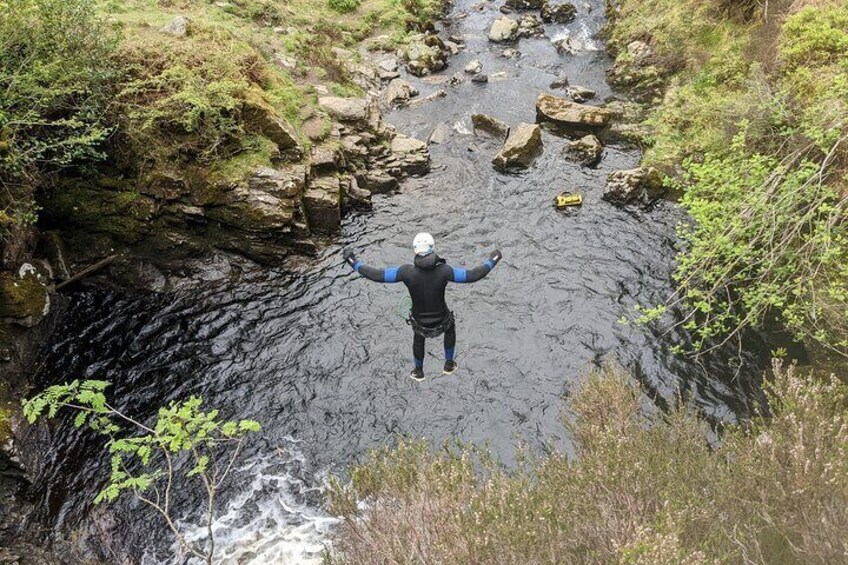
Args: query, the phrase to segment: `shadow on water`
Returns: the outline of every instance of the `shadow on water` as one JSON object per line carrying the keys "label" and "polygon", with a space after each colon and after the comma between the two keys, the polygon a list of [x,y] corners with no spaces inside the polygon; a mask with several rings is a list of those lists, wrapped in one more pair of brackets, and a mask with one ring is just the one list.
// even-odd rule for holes
{"label": "shadow on water", "polygon": [[[237,280],[212,281],[171,292],[127,296],[96,290],[78,292],[46,351],[43,375],[50,383],[83,377],[112,380],[114,397],[130,413],[146,417],[168,400],[198,394],[230,416],[262,421],[263,438],[248,446],[245,469],[221,506],[238,532],[273,531],[254,542],[230,538],[227,555],[263,562],[290,562],[314,557],[327,524],[318,510],[316,471],[341,470],[371,447],[390,443],[400,434],[440,441],[453,438],[487,444],[508,463],[521,441],[540,449],[550,442],[571,450],[560,419],[564,397],[589,366],[617,358],[661,401],[673,402],[680,394],[720,421],[746,413],[764,357],[761,343],[694,363],[668,352],[681,335],[663,336],[651,329],[618,323],[636,304],[661,304],[671,291],[676,223],[684,217],[675,205],[663,201],[650,210],[616,208],[601,200],[605,179],[611,170],[637,166],[639,152],[609,145],[598,169],[583,169],[560,155],[567,140],[544,133],[544,153],[528,172],[501,175],[490,167],[496,145],[471,136],[470,114],[485,112],[510,123],[535,121],[534,98],[559,75],[597,91],[599,100],[612,94],[603,77],[609,62],[602,50],[590,50],[572,57],[558,55],[547,39],[521,40],[519,60],[506,59],[484,36],[498,4],[486,4],[480,13],[463,0],[454,8],[447,32],[465,36],[467,49],[451,61],[447,77],[476,57],[492,78],[486,86],[466,82],[454,88],[412,78],[424,96],[442,86],[450,92],[446,98],[388,115],[400,131],[425,139],[440,121],[453,132],[446,143],[432,146],[433,173],[405,183],[399,194],[375,198],[373,211],[347,217],[339,240],[297,270],[248,270]],[[441,343],[429,341],[425,365],[428,379],[419,385],[407,378],[411,357],[411,333],[396,313],[403,285],[378,285],[352,275],[342,262],[339,250],[349,245],[369,264],[398,264],[411,261],[410,240],[420,230],[435,234],[438,252],[453,264],[476,265],[494,248],[502,249],[505,258],[490,276],[477,284],[450,287],[448,300],[458,319],[458,373],[441,377]],[[146,547],[149,563],[171,543],[155,519],[124,502],[113,512],[91,512],[90,504],[106,473],[98,441],[62,427],[39,447],[49,460],[34,489],[49,509],[49,522],[60,531],[109,529],[123,551],[138,557]],[[572,25],[547,27],[549,36],[578,35],[589,42],[603,23],[602,0],[594,0]],[[555,193],[575,187],[584,193],[584,206],[563,214],[551,206]],[[199,503],[192,492],[183,492],[178,507],[189,514]],[[280,447],[296,456],[279,463],[267,459]],[[107,524],[137,524],[125,529]],[[271,477],[256,487],[257,477]],[[273,536],[290,538],[272,544]]]}

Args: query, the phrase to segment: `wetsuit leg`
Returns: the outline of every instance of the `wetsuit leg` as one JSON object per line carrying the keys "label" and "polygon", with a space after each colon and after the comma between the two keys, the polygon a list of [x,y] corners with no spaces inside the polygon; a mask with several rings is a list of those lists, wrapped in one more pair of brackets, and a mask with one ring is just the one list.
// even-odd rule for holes
{"label": "wetsuit leg", "polygon": [[423,368],[425,349],[425,338],[414,332],[413,347],[414,364],[416,368]]}
{"label": "wetsuit leg", "polygon": [[444,336],[444,343],[445,359],[446,361],[454,359],[456,339],[456,331],[455,324],[452,324],[450,328],[445,331]]}

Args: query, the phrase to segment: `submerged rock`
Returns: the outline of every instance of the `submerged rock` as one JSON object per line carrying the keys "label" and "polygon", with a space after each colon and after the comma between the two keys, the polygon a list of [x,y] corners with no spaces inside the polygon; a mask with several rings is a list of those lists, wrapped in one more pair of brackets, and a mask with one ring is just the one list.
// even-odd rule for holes
{"label": "submerged rock", "polygon": [[582,165],[589,167],[596,165],[600,160],[603,150],[603,146],[596,136],[590,134],[569,143],[565,150],[565,155],[577,161]]}
{"label": "submerged rock", "polygon": [[489,82],[489,78],[487,74],[479,73],[481,74],[474,75],[471,80],[472,83],[480,84],[484,84]]}
{"label": "submerged rock", "polygon": [[495,167],[502,170],[513,168],[528,168],[542,151],[541,128],[535,124],[521,123],[511,130],[502,148],[494,158],[492,162]]}
{"label": "submerged rock", "polygon": [[560,54],[574,55],[585,49],[585,45],[577,39],[570,37],[566,37],[552,42]]}
{"label": "submerged rock", "polygon": [[509,126],[504,122],[491,116],[484,114],[473,114],[471,117],[475,134],[479,131],[486,133],[498,139],[502,140],[506,138],[509,132]]}
{"label": "submerged rock", "polygon": [[503,42],[514,41],[517,37],[519,26],[517,21],[505,16],[503,16],[494,20],[489,31],[488,36],[489,39],[494,42]]}
{"label": "submerged rock", "polygon": [[665,191],[662,174],[656,169],[652,167],[639,167],[634,169],[614,171],[608,177],[603,199],[616,204],[625,204],[638,201],[646,204],[652,200],[663,195]]}
{"label": "submerged rock", "polygon": [[544,93],[538,97],[536,105],[537,115],[537,121],[549,121],[562,128],[579,131],[604,129],[609,123],[611,118],[611,112],[605,108],[580,104],[550,94]]}
{"label": "submerged rock", "polygon": [[541,19],[547,23],[559,23],[561,24],[568,23],[574,20],[576,15],[576,8],[573,4],[568,2],[561,4],[552,4],[546,0],[541,8]]}
{"label": "submerged rock", "polygon": [[569,79],[564,76],[553,81],[549,86],[549,88],[554,89],[558,89],[567,88],[569,85]]}

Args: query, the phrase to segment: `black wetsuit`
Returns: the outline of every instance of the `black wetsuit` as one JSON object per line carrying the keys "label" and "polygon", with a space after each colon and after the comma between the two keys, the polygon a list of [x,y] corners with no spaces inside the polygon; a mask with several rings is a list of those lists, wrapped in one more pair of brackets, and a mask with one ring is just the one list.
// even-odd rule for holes
{"label": "black wetsuit", "polygon": [[500,259],[500,252],[495,252],[484,264],[470,269],[452,267],[434,253],[424,256],[416,256],[413,265],[396,266],[379,269],[365,265],[351,254],[347,260],[357,272],[372,281],[387,283],[403,282],[408,289],[412,300],[413,329],[418,323],[425,331],[415,331],[413,349],[415,367],[423,367],[425,338],[425,333],[430,337],[434,337],[444,330],[444,343],[446,360],[452,360],[455,352],[456,333],[452,315],[445,301],[445,290],[448,282],[463,283],[473,283],[485,277],[494,267]]}

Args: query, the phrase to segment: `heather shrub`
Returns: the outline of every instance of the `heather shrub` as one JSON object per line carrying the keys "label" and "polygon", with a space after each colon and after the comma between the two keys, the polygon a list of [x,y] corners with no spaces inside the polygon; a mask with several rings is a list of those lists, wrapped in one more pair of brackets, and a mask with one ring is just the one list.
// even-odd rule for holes
{"label": "heather shrub", "polygon": [[473,447],[448,446],[435,450],[425,442],[402,441],[394,448],[377,449],[351,471],[349,482],[334,478],[328,490],[328,510],[343,518],[326,559],[331,563],[486,563],[509,564],[576,563],[678,564],[737,563],[845,563],[848,546],[848,426],[845,385],[834,378],[824,380],[776,365],[766,388],[770,411],[745,425],[728,429],[717,448],[708,444],[706,422],[683,404],[668,414],[645,412],[643,398],[622,369],[610,366],[591,372],[573,398],[567,423],[579,452],[573,460],[560,453],[528,458],[525,466],[508,471]]}

